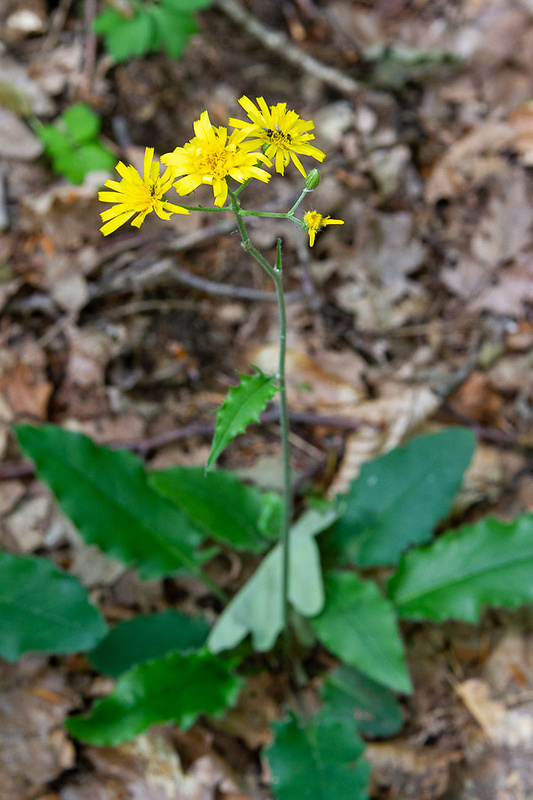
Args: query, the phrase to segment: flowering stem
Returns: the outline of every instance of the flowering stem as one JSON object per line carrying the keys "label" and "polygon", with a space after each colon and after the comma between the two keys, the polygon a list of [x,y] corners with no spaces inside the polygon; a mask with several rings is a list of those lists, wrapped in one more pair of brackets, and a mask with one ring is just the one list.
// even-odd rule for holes
{"label": "flowering stem", "polygon": [[280,405],[280,422],[282,446],[283,492],[283,515],[280,536],[282,547],[282,604],[284,629],[287,645],[289,640],[289,586],[290,564],[290,526],[292,518],[292,495],[291,478],[288,405],[287,401],[285,371],[287,325],[285,299],[283,289],[283,276],[281,256],[281,239],[277,240],[277,260],[274,268],[255,247],[250,240],[244,224],[243,215],[237,195],[229,190],[231,207],[234,213],[244,249],[254,258],[274,281],[278,305],[280,328],[280,340],[279,351],[278,378]]}

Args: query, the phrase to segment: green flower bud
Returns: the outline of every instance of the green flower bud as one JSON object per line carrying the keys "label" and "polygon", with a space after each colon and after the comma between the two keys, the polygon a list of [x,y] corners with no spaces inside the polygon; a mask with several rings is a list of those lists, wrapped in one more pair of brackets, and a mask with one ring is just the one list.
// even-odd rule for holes
{"label": "green flower bud", "polygon": [[308,174],[306,178],[305,185],[306,189],[309,191],[316,189],[319,184],[320,180],[320,174],[317,168],[313,168]]}

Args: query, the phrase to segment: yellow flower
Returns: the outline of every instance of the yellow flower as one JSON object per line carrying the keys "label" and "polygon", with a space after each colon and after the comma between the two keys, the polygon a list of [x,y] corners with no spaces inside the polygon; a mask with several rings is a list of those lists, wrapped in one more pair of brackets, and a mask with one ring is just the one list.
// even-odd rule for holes
{"label": "yellow flower", "polygon": [[309,236],[309,242],[311,247],[314,245],[316,233],[324,227],[328,225],[340,225],[344,224],[344,220],[332,219],[329,217],[324,217],[316,211],[311,211],[304,215],[303,220],[307,228]]}
{"label": "yellow flower", "polygon": [[310,156],[322,162],[325,157],[325,153],[308,143],[316,137],[311,132],[314,128],[314,122],[302,120],[294,110],[287,110],[286,103],[281,103],[268,107],[263,97],[256,98],[258,108],[248,97],[242,96],[239,101],[252,123],[236,119],[230,119],[230,124],[239,129],[248,137],[253,137],[253,143],[258,147],[263,147],[265,155],[269,158],[275,158],[275,167],[277,172],[284,174],[284,168],[292,161],[302,175],[306,178],[306,173],[299,159],[296,154]]}
{"label": "yellow flower", "polygon": [[121,177],[121,181],[110,180],[106,181],[105,186],[115,191],[101,191],[98,195],[99,200],[117,204],[113,207],[108,209],[101,213],[102,221],[106,223],[100,229],[105,236],[113,232],[135,215],[130,225],[137,227],[141,226],[146,216],[153,211],[162,219],[168,220],[173,213],[188,214],[188,210],[165,200],[163,195],[171,186],[175,176],[172,170],[167,169],[161,178],[159,174],[161,168],[158,161],[153,162],[154,148],[146,148],[144,158],[144,177],[131,165],[127,166],[119,162],[116,169]]}
{"label": "yellow flower", "polygon": [[232,178],[242,184],[252,177],[267,183],[270,178],[269,173],[257,166],[258,161],[266,162],[270,166],[268,159],[256,150],[256,145],[252,142],[242,142],[245,137],[241,132],[235,131],[228,137],[227,127],[213,127],[206,110],[194,124],[195,136],[183,147],[178,147],[172,152],[162,156],[162,162],[173,169],[175,177],[182,176],[174,185],[178,193],[182,195],[188,194],[202,184],[212,185],[216,206],[222,206],[227,198],[228,188],[228,178]]}

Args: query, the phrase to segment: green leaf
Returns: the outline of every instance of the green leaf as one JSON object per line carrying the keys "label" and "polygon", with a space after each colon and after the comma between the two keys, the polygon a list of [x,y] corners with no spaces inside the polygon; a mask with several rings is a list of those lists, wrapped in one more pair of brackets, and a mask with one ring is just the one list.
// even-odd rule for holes
{"label": "green leaf", "polygon": [[372,680],[357,669],[347,665],[342,665],[326,677],[321,693],[323,701],[329,709],[332,716],[354,720],[362,734],[383,737],[393,736],[401,730],[404,724],[402,713],[394,694],[384,686]]}
{"label": "green leaf", "polygon": [[106,625],[98,610],[89,602],[86,591],[76,578],[62,572],[48,559],[29,556],[21,556],[0,552],[0,655],[8,661],[15,661],[24,653],[31,651],[66,653],[84,651],[92,648],[106,634]]}
{"label": "green leaf", "polygon": [[[252,577],[230,602],[211,631],[208,640],[208,648],[214,653],[235,647],[249,632],[252,636],[254,649],[261,652],[269,650],[274,644],[283,627],[282,590],[282,549],[279,543],[264,559]],[[336,517],[336,511],[317,512],[309,510],[290,530],[289,600],[301,615],[309,617],[318,614],[324,604],[324,594],[319,552],[314,537],[332,524]]]}
{"label": "green leaf", "polygon": [[171,58],[179,58],[190,36],[197,31],[197,26],[195,20],[188,14],[178,13],[171,9],[158,6],[152,6],[151,12],[158,38],[158,48],[162,46]]}
{"label": "green leaf", "polygon": [[255,375],[249,376],[239,373],[242,382],[237,386],[230,389],[222,405],[217,412],[217,423],[210,453],[207,464],[207,469],[210,469],[227,445],[238,435],[242,433],[251,422],[258,422],[260,413],[265,409],[268,402],[279,389],[275,385],[275,377],[263,374],[259,369]]}
{"label": "green leaf", "polygon": [[396,622],[393,608],[388,600],[382,596],[375,583],[362,581],[352,572],[331,572],[326,579],[326,602],[322,613],[311,622],[319,639],[340,659],[354,666],[374,680],[400,692],[410,693],[412,689],[405,663],[403,644]]}
{"label": "green leaf", "polygon": [[202,540],[201,534],[193,528],[187,515],[150,488],[142,462],[126,450],[116,451],[95,444],[86,436],[49,425],[38,427],[19,425],[15,428],[22,449],[34,462],[38,475],[52,490],[65,514],[71,519],[86,542],[98,545],[104,553],[138,569],[144,579],[153,579],[184,569],[198,575],[200,558],[193,550]]}
{"label": "green leaf", "polygon": [[86,143],[97,138],[100,130],[100,118],[89,106],[84,103],[76,103],[69,107],[62,113],[61,118],[66,126],[71,140],[73,144],[77,145]]}
{"label": "green leaf", "polygon": [[166,7],[170,10],[177,12],[185,13],[208,8],[212,6],[212,0],[161,0],[161,5]]}
{"label": "green leaf", "polygon": [[203,617],[190,617],[174,610],[139,617],[119,624],[111,631],[88,656],[91,664],[99,671],[116,677],[137,664],[159,658],[176,651],[182,654],[187,654],[203,647],[209,631],[209,626]]}
{"label": "green leaf", "polygon": [[396,564],[403,551],[415,544],[425,543],[431,539],[436,524],[448,515],[453,498],[460,486],[463,474],[471,459],[475,443],[473,435],[468,429],[452,428],[441,432],[417,438],[362,467],[359,477],[352,484],[345,498],[345,510],[332,532],[332,541],[341,547],[343,554],[349,561],[362,566]]}
{"label": "green leaf", "polygon": [[112,20],[110,16],[106,16],[102,23],[98,17],[95,21],[95,30],[104,34],[105,48],[118,63],[133,57],[142,57],[158,47],[158,41],[154,23],[150,15],[144,10],[132,18],[126,18],[119,14]]}
{"label": "green leaf", "polygon": [[533,601],[533,513],[518,517],[509,524],[490,518],[439,537],[431,546],[412,552],[403,558],[396,573],[389,582],[389,593],[400,616],[413,619],[428,619],[440,621],[452,618],[469,622],[478,622],[483,606],[490,605],[511,608]]}
{"label": "green leaf", "polygon": [[47,154],[52,157],[63,152],[70,152],[70,146],[66,132],[60,130],[54,125],[50,124],[44,125],[37,123],[34,127],[38,136],[44,144]]}
{"label": "green leaf", "polygon": [[155,723],[173,722],[184,729],[191,726],[201,713],[217,716],[236,702],[242,683],[241,679],[232,673],[227,663],[206,651],[187,655],[174,653],[159,659],[140,664],[124,674],[118,679],[115,689],[109,697],[97,702],[89,715],[73,717],[67,721],[66,725],[71,734],[80,740],[103,746],[114,745],[133,738]]}
{"label": "green leaf", "polygon": [[149,483],[157,491],[181,508],[185,509],[195,524],[201,525],[211,537],[237,550],[246,550],[254,552],[262,552],[268,544],[261,526],[266,514],[268,518],[267,524],[278,535],[281,522],[281,499],[278,495],[262,493],[255,488],[247,485],[234,473],[223,471],[206,472],[202,467],[176,467],[167,470],[155,471],[149,474]]}
{"label": "green leaf", "polygon": [[360,758],[365,746],[355,732],[355,724],[346,719],[339,719],[329,714],[326,708],[310,719],[299,721],[293,717],[286,721],[272,724],[276,739],[265,753],[272,771],[272,791],[276,800],[368,800],[367,787],[371,765]]}

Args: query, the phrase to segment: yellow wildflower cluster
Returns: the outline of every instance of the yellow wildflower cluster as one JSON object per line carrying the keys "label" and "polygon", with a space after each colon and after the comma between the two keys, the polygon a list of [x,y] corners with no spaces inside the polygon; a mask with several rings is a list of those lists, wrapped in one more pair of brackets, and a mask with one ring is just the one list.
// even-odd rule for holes
{"label": "yellow wildflower cluster", "polygon": [[[208,112],[204,111],[194,125],[194,137],[182,147],[161,156],[161,162],[167,167],[161,177],[159,163],[153,160],[154,148],[146,148],[143,177],[133,166],[126,166],[121,162],[116,166],[122,181],[107,180],[105,186],[112,190],[99,192],[99,200],[116,204],[100,214],[105,224],[100,228],[103,234],[108,235],[132,218],[131,224],[139,228],[146,216],[153,211],[162,219],[169,219],[172,214],[188,214],[190,209],[167,201],[165,194],[172,186],[180,196],[187,195],[203,184],[211,185],[213,192],[215,205],[221,207],[226,203],[230,178],[241,184],[255,178],[267,183],[270,178],[269,168],[273,166],[281,175],[291,161],[302,175],[307,175],[298,156],[307,156],[322,162],[326,154],[310,143],[314,138],[312,121],[303,121],[295,111],[287,110],[285,102],[269,107],[262,97],[256,98],[257,106],[245,95],[239,101],[248,116],[248,121],[231,118],[228,122],[234,129],[230,134],[225,126],[214,127],[211,123]],[[311,247],[314,243],[316,232],[326,225],[343,223],[312,211],[306,214],[300,223],[308,232]]]}

